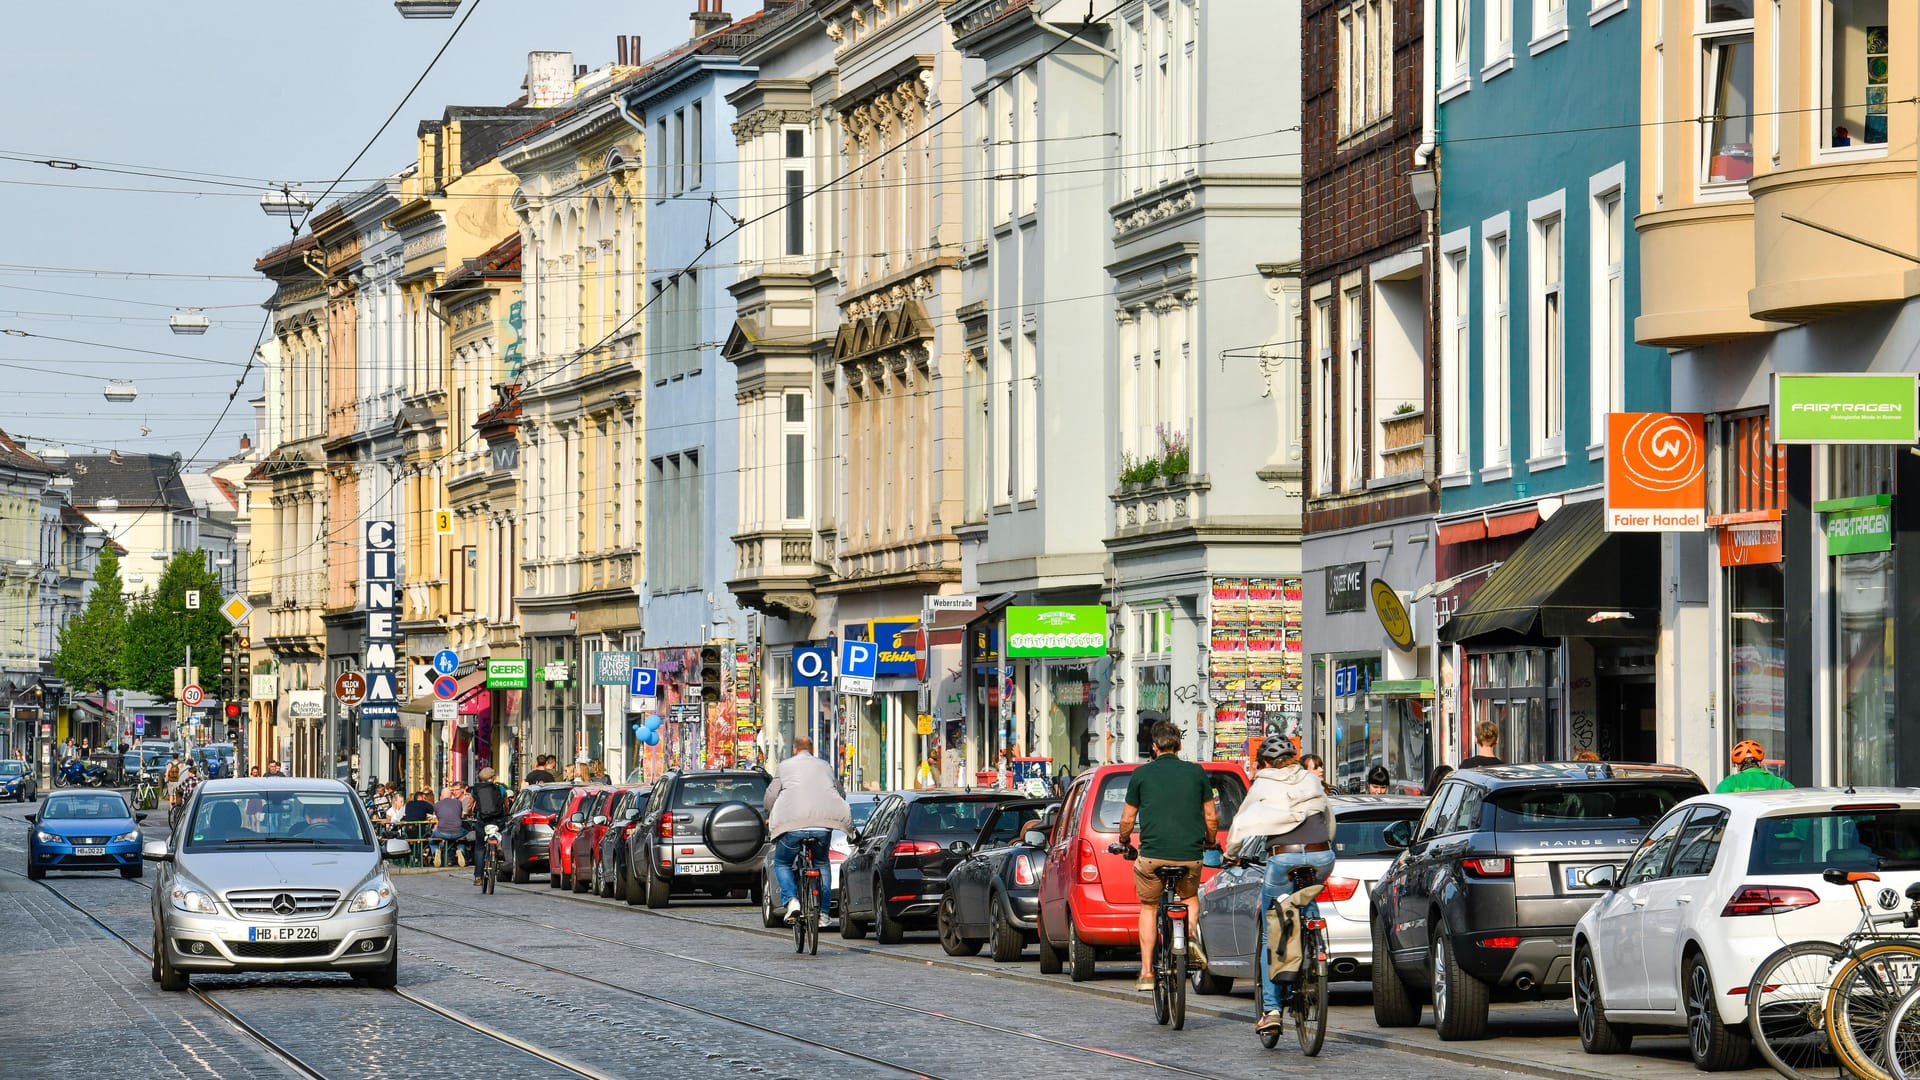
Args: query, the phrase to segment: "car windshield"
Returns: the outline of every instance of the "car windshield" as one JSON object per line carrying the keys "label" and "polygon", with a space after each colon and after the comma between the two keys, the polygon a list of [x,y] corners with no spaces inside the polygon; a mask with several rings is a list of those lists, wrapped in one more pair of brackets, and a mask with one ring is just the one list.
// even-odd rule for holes
{"label": "car windshield", "polygon": [[1040,805],[1014,806],[1004,805],[997,807],[992,817],[987,823],[980,841],[982,847],[1012,845],[1021,839],[1024,825],[1036,825],[1058,805]]}
{"label": "car windshield", "polygon": [[557,814],[564,808],[571,789],[564,787],[539,788],[533,791],[530,809],[536,812],[549,815]]}
{"label": "car windshield", "polygon": [[712,807],[735,801],[744,801],[757,808],[763,805],[768,778],[758,774],[740,776],[706,777],[687,777],[678,785],[674,797],[674,807],[679,808]]}
{"label": "car windshield", "polygon": [[871,817],[877,804],[877,800],[869,798],[861,801],[850,800],[849,803],[853,825],[856,830],[864,827],[866,823]]}
{"label": "car windshield", "polygon": [[308,846],[370,848],[373,841],[349,794],[327,791],[269,790],[231,790],[202,794],[196,802],[186,846],[199,849],[245,845],[264,846]]}
{"label": "car windshield", "polygon": [[[1116,832],[1124,809],[1126,790],[1131,773],[1123,772],[1110,775],[1103,780],[1096,805],[1093,826],[1095,831],[1106,833]],[[1207,770],[1207,777],[1216,801],[1216,811],[1219,828],[1224,831],[1231,828],[1233,816],[1245,795],[1244,788],[1237,774],[1222,770]]]}
{"label": "car windshield", "polygon": [[24,763],[16,761],[0,761],[0,776],[13,776],[24,775],[25,771]]}
{"label": "car windshield", "polygon": [[918,840],[945,839],[966,839],[970,841],[979,835],[982,824],[995,807],[996,802],[983,799],[922,799],[911,804],[905,828],[905,838]]}
{"label": "car windshield", "polygon": [[1396,822],[1417,822],[1426,809],[1423,804],[1400,809],[1360,811],[1337,815],[1337,827],[1333,843],[1337,858],[1390,858],[1398,855],[1399,850],[1386,843],[1383,837],[1387,828]]}
{"label": "car windshield", "polygon": [[133,816],[126,803],[119,794],[109,793],[57,794],[47,798],[39,815],[40,821],[123,819]]}
{"label": "car windshield", "polygon": [[1830,867],[1848,870],[1920,870],[1920,809],[1881,808],[1825,811],[1762,818],[1757,822],[1749,860],[1750,874],[1817,874]]}
{"label": "car windshield", "polygon": [[1648,829],[1676,803],[1701,792],[1698,788],[1660,785],[1575,783],[1566,785],[1495,792],[1490,798],[1495,810],[1494,830],[1504,832],[1603,829],[1607,828]]}

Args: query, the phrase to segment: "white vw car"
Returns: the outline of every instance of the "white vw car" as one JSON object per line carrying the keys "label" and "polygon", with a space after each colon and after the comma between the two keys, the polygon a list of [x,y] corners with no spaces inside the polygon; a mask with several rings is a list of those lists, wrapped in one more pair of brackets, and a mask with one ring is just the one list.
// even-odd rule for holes
{"label": "white vw car", "polygon": [[1617,1053],[1628,1048],[1634,1034],[1687,1034],[1693,1063],[1702,1071],[1745,1066],[1751,1045],[1746,1029],[1748,987],[1760,963],[1785,944],[1809,940],[1836,941],[1857,927],[1862,914],[1852,886],[1823,881],[1823,870],[1873,871],[1881,878],[1864,894],[1877,912],[1904,908],[1906,886],[1920,880],[1920,792],[1906,788],[1826,788],[1698,796],[1674,807],[1656,824],[1624,867],[1594,866],[1585,881],[1608,890],[1577,923],[1574,941],[1574,1001],[1582,1044],[1589,1054]]}

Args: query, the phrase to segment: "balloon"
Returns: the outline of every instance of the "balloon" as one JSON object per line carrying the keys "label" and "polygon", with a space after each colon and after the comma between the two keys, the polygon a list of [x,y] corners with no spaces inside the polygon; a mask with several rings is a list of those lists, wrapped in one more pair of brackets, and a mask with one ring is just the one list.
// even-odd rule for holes
{"label": "balloon", "polygon": [[652,732],[657,731],[662,725],[662,718],[657,714],[652,714],[645,718],[644,725],[647,731]]}
{"label": "balloon", "polygon": [[635,739],[643,742],[646,732],[644,726],[637,723],[631,726]]}
{"label": "balloon", "polygon": [[641,737],[641,741],[646,745],[651,746],[659,744],[659,735],[653,731],[648,731]]}

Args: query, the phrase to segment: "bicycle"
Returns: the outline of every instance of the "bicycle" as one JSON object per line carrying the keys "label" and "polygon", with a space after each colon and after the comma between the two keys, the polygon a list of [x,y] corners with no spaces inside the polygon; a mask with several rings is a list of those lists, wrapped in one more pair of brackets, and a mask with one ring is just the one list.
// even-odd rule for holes
{"label": "bicycle", "polygon": [[479,846],[480,869],[483,894],[493,894],[497,885],[501,860],[500,848],[501,830],[498,824],[486,824],[484,828],[483,842]]}
{"label": "bicycle", "polygon": [[1862,913],[1856,928],[1837,942],[1813,940],[1784,945],[1761,962],[1747,988],[1747,1028],[1763,1058],[1788,1080],[1828,1080],[1849,1073],[1865,1080],[1893,1080],[1876,1061],[1900,997],[1920,973],[1920,944],[1908,936],[1879,929],[1897,921],[1910,930],[1920,925],[1920,883],[1905,891],[1911,906],[1905,911],[1873,912],[1861,884],[1880,880],[1876,874],[1831,868],[1821,875],[1830,884],[1852,886]]}
{"label": "bicycle", "polygon": [[821,870],[814,864],[811,854],[811,843],[801,843],[793,862],[793,870],[798,887],[797,894],[799,909],[793,924],[796,953],[817,955],[821,906],[820,894]]}
{"label": "bicycle", "polygon": [[[1177,896],[1177,886],[1191,871],[1186,865],[1156,867],[1155,874],[1163,884],[1156,910],[1156,935],[1151,960],[1156,1024],[1171,1026],[1175,1030],[1183,1030],[1185,1017],[1188,951],[1187,938],[1187,904]],[[1129,843],[1117,842],[1108,846],[1109,854],[1118,854],[1131,863],[1139,857],[1138,849]]]}
{"label": "bicycle", "polygon": [[136,810],[152,810],[157,808],[161,792],[161,784],[157,776],[142,771],[136,778],[135,789],[135,800]]}
{"label": "bicycle", "polygon": [[[1325,919],[1307,913],[1307,905],[1312,904],[1324,887],[1318,881],[1318,871],[1310,865],[1299,865],[1288,869],[1288,879],[1295,886],[1292,893],[1274,898],[1273,906],[1283,927],[1290,917],[1298,920],[1300,961],[1293,974],[1294,989],[1285,1011],[1294,1018],[1296,1034],[1303,1056],[1316,1057],[1322,1048],[1326,1031],[1330,992]],[[1284,940],[1269,934],[1267,964],[1276,966]],[[1258,1032],[1265,1049],[1276,1048],[1281,1030],[1276,1028]]]}

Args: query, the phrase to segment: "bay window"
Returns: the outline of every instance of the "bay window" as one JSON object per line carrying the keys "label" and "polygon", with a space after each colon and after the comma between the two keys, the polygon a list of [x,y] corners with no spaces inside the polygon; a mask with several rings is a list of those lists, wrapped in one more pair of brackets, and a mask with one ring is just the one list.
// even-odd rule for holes
{"label": "bay window", "polygon": [[1822,46],[1817,58],[1823,69],[1821,82],[1825,105],[1824,142],[1831,148],[1885,146],[1888,133],[1889,45],[1887,0],[1819,0]]}
{"label": "bay window", "polygon": [[1705,20],[1699,32],[1702,51],[1701,117],[1705,120],[1702,153],[1702,174],[1707,184],[1745,183],[1753,173],[1754,49],[1752,0],[1705,0]]}

